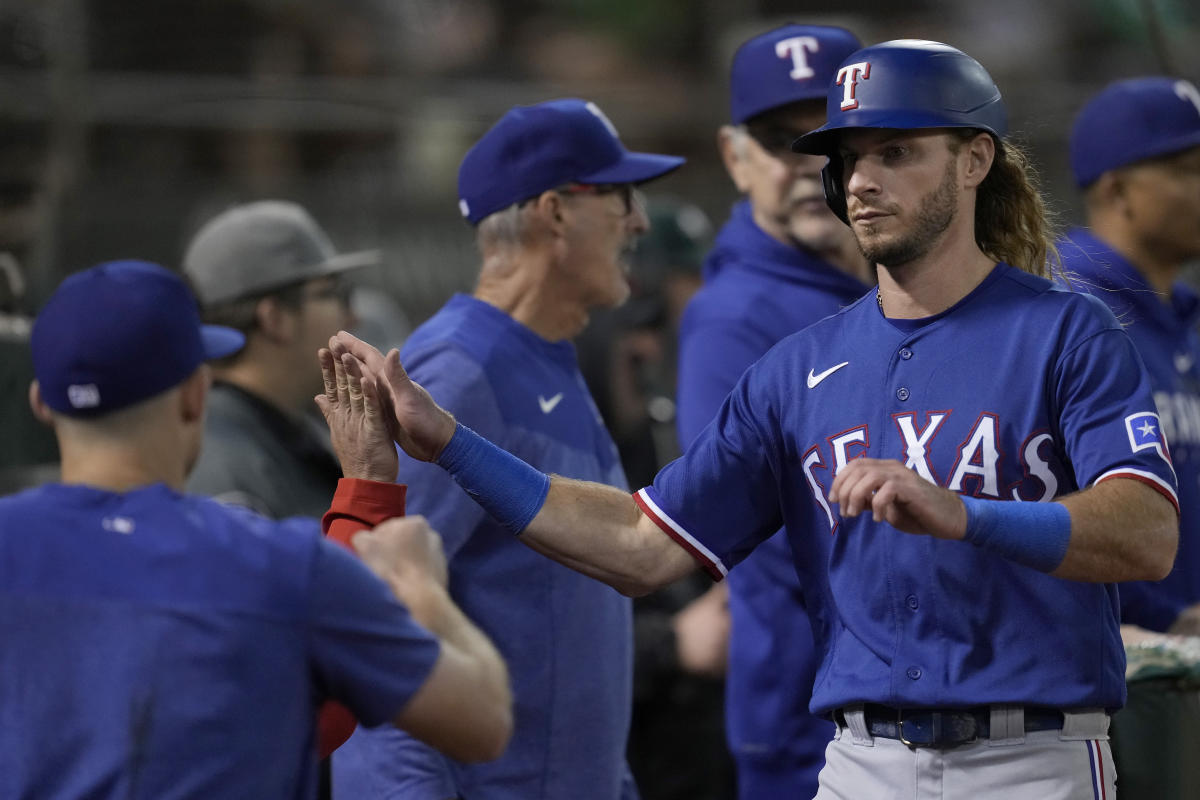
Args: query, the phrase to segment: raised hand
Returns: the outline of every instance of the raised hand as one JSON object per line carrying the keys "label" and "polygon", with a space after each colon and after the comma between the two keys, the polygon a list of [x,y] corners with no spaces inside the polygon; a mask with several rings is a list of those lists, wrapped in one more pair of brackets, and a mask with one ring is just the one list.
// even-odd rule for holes
{"label": "raised hand", "polygon": [[387,400],[381,391],[375,378],[363,372],[358,361],[346,353],[336,358],[331,350],[322,348],[318,353],[325,389],[315,400],[330,428],[332,445],[346,477],[390,482],[395,480],[398,469],[398,457],[394,444],[396,425]]}
{"label": "raised hand", "polygon": [[395,427],[393,431],[395,440],[409,456],[422,461],[434,461],[454,434],[456,424],[452,415],[437,405],[424,389],[409,378],[400,361],[398,351],[392,349],[385,358],[375,347],[341,330],[330,342],[330,348],[336,358],[352,357],[363,376],[369,377],[386,397]]}

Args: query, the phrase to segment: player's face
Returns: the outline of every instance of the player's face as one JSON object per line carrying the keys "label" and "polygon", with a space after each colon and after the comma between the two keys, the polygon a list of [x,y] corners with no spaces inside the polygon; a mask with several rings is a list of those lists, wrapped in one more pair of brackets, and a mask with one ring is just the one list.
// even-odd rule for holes
{"label": "player's face", "polygon": [[738,137],[727,156],[727,167],[738,189],[749,198],[755,221],[766,233],[781,242],[798,244],[818,252],[837,251],[846,240],[848,232],[825,203],[820,173],[826,161],[825,157],[791,152],[790,145],[797,138],[825,123],[825,102],[820,100],[799,103],[761,115],[743,126],[744,135]]}
{"label": "player's face", "polygon": [[884,129],[856,129],[843,133],[839,147],[844,162],[843,181],[847,196],[847,210],[853,232],[865,257],[872,262],[890,267],[906,264],[922,257],[938,246],[957,215],[960,201],[957,155],[951,148],[953,139],[943,131],[900,131]]}
{"label": "player's face", "polygon": [[620,306],[630,295],[629,277],[632,254],[638,237],[649,229],[649,223],[640,194],[631,184],[614,186],[571,186],[563,193],[570,218],[567,240],[568,248],[563,267],[568,271],[573,293],[584,309]]}
{"label": "player's face", "polygon": [[1126,170],[1125,183],[1129,220],[1143,249],[1165,263],[1178,263],[1200,256],[1200,146],[1179,154],[1133,166]]}

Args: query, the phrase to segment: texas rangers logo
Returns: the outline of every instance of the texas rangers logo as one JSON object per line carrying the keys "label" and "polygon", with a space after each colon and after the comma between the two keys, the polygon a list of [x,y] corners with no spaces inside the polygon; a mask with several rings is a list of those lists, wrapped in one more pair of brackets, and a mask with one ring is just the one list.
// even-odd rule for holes
{"label": "texas rangers logo", "polygon": [[794,80],[803,80],[814,77],[816,73],[808,64],[807,57],[808,52],[816,53],[819,49],[819,42],[815,37],[807,36],[800,36],[780,40],[775,47],[777,56],[781,59],[790,59],[792,63],[792,68],[788,76]]}
{"label": "texas rangers logo", "polygon": [[1131,451],[1135,453],[1144,450],[1155,450],[1166,462],[1171,463],[1169,452],[1165,438],[1162,433],[1161,425],[1158,415],[1152,412],[1141,412],[1125,417],[1125,424]]}
{"label": "texas rangers logo", "polygon": [[841,67],[837,74],[836,85],[843,86],[843,96],[840,106],[840,110],[845,111],[859,108],[859,102],[856,96],[856,90],[859,81],[870,79],[871,62],[858,62]]}

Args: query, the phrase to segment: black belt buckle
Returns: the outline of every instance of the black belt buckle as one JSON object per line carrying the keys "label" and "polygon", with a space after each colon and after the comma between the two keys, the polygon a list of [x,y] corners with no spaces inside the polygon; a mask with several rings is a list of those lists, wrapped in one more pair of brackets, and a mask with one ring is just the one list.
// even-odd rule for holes
{"label": "black belt buckle", "polygon": [[898,713],[897,731],[899,740],[908,747],[950,747],[972,743],[978,740],[978,724],[974,716],[969,713],[918,712],[908,716],[901,709]]}

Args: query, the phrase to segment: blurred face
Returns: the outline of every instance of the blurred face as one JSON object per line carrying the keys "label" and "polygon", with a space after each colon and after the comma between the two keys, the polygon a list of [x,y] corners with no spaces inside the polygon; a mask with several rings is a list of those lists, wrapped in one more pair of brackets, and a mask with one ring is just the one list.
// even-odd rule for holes
{"label": "blurred face", "polygon": [[1129,223],[1142,248],[1164,263],[1178,263],[1200,256],[1200,146],[1173,156],[1142,163],[1126,168],[1124,176]]}
{"label": "blurred face", "polygon": [[607,308],[622,305],[630,294],[629,277],[632,254],[638,237],[649,229],[649,223],[639,194],[630,184],[610,185],[571,184],[559,192],[565,199],[565,211],[570,223],[566,233],[568,247],[563,266],[568,272],[572,287],[583,308]]}
{"label": "blurred face", "polygon": [[819,252],[837,250],[849,234],[825,203],[820,173],[826,161],[825,157],[791,152],[790,145],[797,138],[825,123],[825,101],[818,100],[798,103],[760,115],[734,131],[726,153],[726,165],[738,189],[748,197],[756,224],[772,237],[786,244],[797,244]]}
{"label": "blurred face", "polygon": [[872,262],[890,267],[902,265],[922,257],[939,245],[958,212],[960,197],[957,154],[950,148],[955,141],[943,131],[902,131],[883,129],[854,129],[842,133],[839,150],[844,163],[843,180],[847,197],[847,209],[853,233],[865,257]]}
{"label": "blurred face", "polygon": [[297,319],[294,350],[299,364],[315,374],[314,382],[320,384],[321,378],[315,367],[317,349],[327,346],[329,338],[339,330],[353,327],[356,321],[349,307],[349,285],[338,276],[326,276],[306,282],[300,287],[296,309]]}

